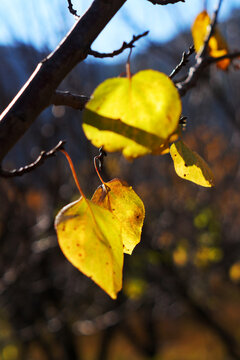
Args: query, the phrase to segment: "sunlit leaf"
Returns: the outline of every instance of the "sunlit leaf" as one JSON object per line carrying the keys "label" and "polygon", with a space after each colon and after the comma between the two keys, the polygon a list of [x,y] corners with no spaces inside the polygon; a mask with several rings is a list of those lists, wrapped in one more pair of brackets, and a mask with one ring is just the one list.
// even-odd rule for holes
{"label": "sunlit leaf", "polygon": [[147,70],[139,72],[130,78],[115,78],[109,79],[100,84],[94,92],[90,101],[87,103],[83,118],[83,129],[87,137],[97,147],[104,146],[105,151],[122,151],[125,157],[130,158],[135,158],[149,153],[160,154],[166,149],[166,143],[170,137],[177,129],[181,112],[181,101],[177,90],[174,84],[165,74],[151,70]]}
{"label": "sunlit leaf", "polygon": [[118,292],[122,287],[123,248],[121,237],[121,227],[117,218],[109,211],[95,204],[88,200],[81,198],[81,199],[66,206],[59,212],[56,218],[55,223],[59,244],[64,254],[69,261],[84,274],[89,277],[114,299],[116,298]]}
{"label": "sunlit leaf", "polygon": [[[192,34],[194,43],[195,51],[198,53],[200,53],[203,47],[206,38],[208,34],[211,22],[211,19],[207,12],[208,11],[202,11],[196,18],[192,27]],[[208,48],[209,55],[213,57],[219,57],[228,54],[228,48],[227,44],[225,40],[217,28],[215,26],[215,30],[209,41]],[[217,66],[223,70],[227,70],[230,63],[230,59],[225,59],[217,62]]]}
{"label": "sunlit leaf", "polygon": [[195,152],[190,150],[181,140],[177,142],[172,144],[170,148],[170,153],[174,163],[174,167],[177,175],[184,179],[191,181],[199,185],[206,187],[211,187],[214,185],[212,172],[206,162]]}
{"label": "sunlit leaf", "polygon": [[91,201],[109,210],[117,217],[120,222],[122,226],[122,239],[124,248],[124,252],[131,255],[134,248],[140,241],[145,212],[144,206],[142,201],[132,188],[127,183],[122,181],[118,179],[114,179],[106,183],[108,189],[106,192],[104,185],[99,187],[95,192]]}

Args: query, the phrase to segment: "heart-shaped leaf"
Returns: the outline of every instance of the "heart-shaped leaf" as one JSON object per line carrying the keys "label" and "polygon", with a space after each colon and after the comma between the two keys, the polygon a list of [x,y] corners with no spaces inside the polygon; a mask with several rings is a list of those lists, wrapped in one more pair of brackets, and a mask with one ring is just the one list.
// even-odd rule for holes
{"label": "heart-shaped leaf", "polygon": [[114,299],[117,297],[117,293],[121,290],[122,286],[123,250],[123,245],[121,235],[121,226],[119,220],[110,211],[105,209],[82,197],[81,199],[66,206],[58,213],[55,222],[55,227],[57,232],[59,244],[63,253],[70,262],[83,273],[89,277]]}
{"label": "heart-shaped leaf", "polygon": [[94,92],[91,99],[86,106],[83,117],[83,129],[87,137],[95,146],[99,147],[103,146],[106,151],[122,151],[125,157],[130,158],[135,158],[150,153],[157,154],[161,154],[166,147],[165,145],[170,137],[177,129],[181,112],[181,101],[177,90],[174,84],[167,75],[153,70],[145,70],[136,74],[130,78],[115,78],[109,79],[100,84]]}

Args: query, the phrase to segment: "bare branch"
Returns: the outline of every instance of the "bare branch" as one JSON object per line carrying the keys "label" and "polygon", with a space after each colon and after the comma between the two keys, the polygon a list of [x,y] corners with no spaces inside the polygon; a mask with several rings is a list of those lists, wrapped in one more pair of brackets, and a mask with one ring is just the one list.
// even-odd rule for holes
{"label": "bare branch", "polygon": [[79,17],[79,14],[78,16],[77,12],[73,7],[71,0],[67,0],[68,2],[68,6],[69,12],[73,15],[77,17]]}
{"label": "bare branch", "polygon": [[152,4],[157,5],[155,4],[161,5],[174,4],[180,2],[185,2],[185,0],[147,0],[150,1]]}
{"label": "bare branch", "polygon": [[194,52],[194,45],[190,46],[188,52],[183,52],[182,57],[180,62],[171,73],[168,77],[172,79],[175,75],[179,73],[182,68],[188,63],[189,59],[189,58]]}
{"label": "bare branch", "polygon": [[236,53],[231,53],[218,57],[208,57],[200,58],[200,61],[199,61],[192,67],[189,70],[187,78],[181,82],[178,82],[176,85],[181,96],[184,96],[188,90],[194,86],[199,78],[200,78],[201,74],[206,67],[212,64],[225,59],[232,59],[237,58],[240,56],[240,52],[234,52]]}
{"label": "bare branch", "polygon": [[9,171],[4,170],[0,168],[0,176],[3,177],[8,178],[12,177],[21,176],[35,169],[44,163],[46,159],[47,159],[54,156],[58,151],[62,150],[65,143],[65,141],[60,141],[54,148],[47,152],[46,151],[42,151],[36,160],[32,163],[23,167]]}
{"label": "bare branch", "polygon": [[202,50],[196,57],[196,64],[189,69],[188,76],[182,81],[177,83],[176,85],[181,96],[184,96],[189,89],[195,85],[197,81],[205,67],[216,61],[213,61],[212,58],[206,56],[207,54],[207,49],[209,41],[214,31],[217,22],[217,18],[222,2],[222,0],[218,0],[218,3],[214,12],[213,18],[210,27],[209,32],[204,43],[203,49]]}
{"label": "bare branch", "polygon": [[89,51],[89,55],[91,55],[97,58],[103,58],[112,57],[116,56],[120,54],[126,49],[135,47],[134,43],[141,38],[148,35],[149,31],[147,31],[137,36],[134,35],[132,39],[129,43],[123,42],[122,47],[117,50],[116,50],[111,53],[100,53],[96,51],[90,49]]}
{"label": "bare branch", "polygon": [[90,99],[89,97],[82,95],[73,94],[68,91],[55,91],[50,101],[51,103],[52,104],[58,106],[60,105],[67,106],[74,108],[74,109],[83,110],[86,104]]}

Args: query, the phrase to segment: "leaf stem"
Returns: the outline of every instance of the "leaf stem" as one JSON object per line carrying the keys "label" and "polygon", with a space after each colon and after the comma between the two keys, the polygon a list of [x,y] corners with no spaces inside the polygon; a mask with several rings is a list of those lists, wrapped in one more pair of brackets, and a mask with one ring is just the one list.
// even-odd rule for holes
{"label": "leaf stem", "polygon": [[126,65],[126,75],[128,79],[131,79],[131,75],[130,64],[130,60],[132,52],[132,48],[130,48],[130,50]]}
{"label": "leaf stem", "polygon": [[97,174],[99,178],[103,185],[105,185],[105,183],[101,176],[97,166],[97,158],[99,157],[95,156],[94,159],[94,166]]}
{"label": "leaf stem", "polygon": [[77,187],[79,191],[81,196],[86,199],[86,198],[81,188],[76,172],[72,161],[70,156],[69,155],[65,150],[61,149],[60,151],[64,154],[68,162],[73,176]]}

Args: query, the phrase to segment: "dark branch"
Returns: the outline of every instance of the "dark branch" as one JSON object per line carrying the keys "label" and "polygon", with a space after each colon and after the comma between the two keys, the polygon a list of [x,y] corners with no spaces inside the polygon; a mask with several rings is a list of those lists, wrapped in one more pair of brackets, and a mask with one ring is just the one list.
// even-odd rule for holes
{"label": "dark branch", "polygon": [[67,106],[74,108],[74,109],[83,110],[86,104],[90,99],[89,97],[82,95],[73,94],[68,91],[55,91],[51,99],[51,104],[58,106],[60,105]]}
{"label": "dark branch", "polygon": [[180,2],[185,2],[185,0],[147,0],[150,1],[152,4],[157,5],[155,4],[161,5],[174,4]]}
{"label": "dark branch", "polygon": [[36,160],[32,163],[23,167],[9,171],[4,170],[0,168],[0,176],[3,177],[8,178],[12,177],[21,176],[35,169],[44,163],[46,159],[55,156],[56,152],[62,150],[65,143],[65,141],[60,141],[54,148],[47,152],[46,151],[42,151]]}
{"label": "dark branch", "polygon": [[176,74],[178,74],[181,69],[188,63],[189,59],[189,58],[194,52],[194,45],[190,46],[188,52],[183,52],[182,57],[180,62],[171,73],[168,77],[172,79]]}
{"label": "dark branch", "polygon": [[226,59],[230,59],[239,58],[240,54],[240,52],[234,52],[236,53],[231,53],[218,57],[209,57],[199,58],[197,63],[192,67],[189,70],[187,78],[183,81],[182,82],[178,82],[176,85],[181,96],[184,96],[188,90],[194,86],[201,75],[204,69],[208,66],[219,61]]}
{"label": "dark branch", "polygon": [[91,55],[97,58],[101,58],[112,57],[116,56],[120,54],[125,50],[129,48],[131,49],[132,48],[136,46],[133,44],[141,38],[148,35],[149,31],[147,31],[137,36],[134,35],[132,39],[129,43],[123,42],[122,47],[117,50],[116,50],[111,53],[100,53],[91,49],[89,51],[89,55]]}
{"label": "dark branch", "polygon": [[77,17],[79,17],[79,14],[78,16],[77,12],[73,7],[71,0],[67,0],[68,2],[68,6],[69,12],[73,15]]}
{"label": "dark branch", "polygon": [[232,53],[230,53],[226,54],[222,56],[216,57],[208,57],[207,62],[208,60],[208,64],[216,63],[216,62],[226,59],[231,59],[240,58],[240,51]]}
{"label": "dark branch", "polygon": [[[207,57],[207,49],[209,41],[214,31],[217,22],[217,18],[220,8],[222,1],[223,0],[219,0],[211,22],[210,29],[208,34],[204,43],[203,49],[201,51],[196,57],[196,61],[195,65],[190,68],[187,77],[183,81],[176,83],[176,85],[181,96],[184,96],[189,89],[195,85],[201,74],[206,67],[207,66],[214,62],[216,62],[222,59],[224,57],[219,57],[217,61],[216,59],[218,58]],[[225,54],[224,56],[226,58],[227,58]],[[238,56],[237,54],[236,57]]]}

